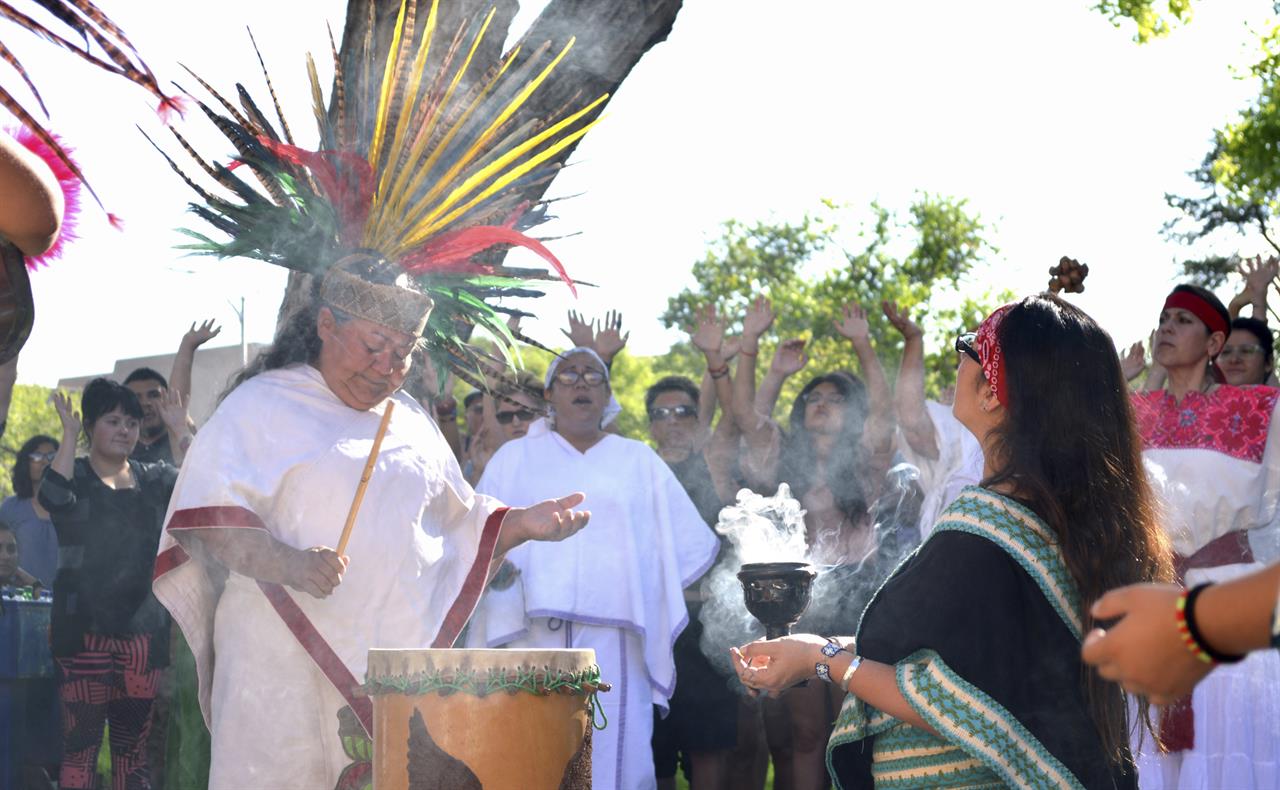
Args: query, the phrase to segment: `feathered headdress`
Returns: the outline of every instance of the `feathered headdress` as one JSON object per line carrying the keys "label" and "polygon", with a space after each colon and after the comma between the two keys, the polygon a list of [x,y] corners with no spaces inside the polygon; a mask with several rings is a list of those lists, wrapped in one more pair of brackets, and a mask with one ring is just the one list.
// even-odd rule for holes
{"label": "feathered headdress", "polygon": [[[483,359],[459,337],[468,325],[485,329],[506,353],[514,340],[502,314],[487,301],[496,297],[537,295],[528,284],[557,278],[574,285],[555,255],[524,231],[546,219],[546,204],[532,205],[521,197],[530,185],[551,180],[557,171],[556,155],[584,135],[595,122],[589,116],[607,97],[545,119],[518,121],[515,115],[570,51],[572,39],[554,56],[546,44],[516,66],[517,48],[472,80],[472,73],[486,66],[473,62],[495,11],[461,29],[440,54],[435,36],[439,0],[434,0],[418,35],[416,0],[402,0],[385,63],[373,60],[368,39],[356,74],[346,73],[331,40],[335,70],[331,112],[326,107],[313,60],[307,60],[320,144],[315,152],[298,146],[284,118],[265,64],[262,68],[279,123],[278,131],[242,85],[236,85],[238,107],[200,80],[222,111],[198,104],[234,147],[234,161],[226,165],[199,155],[176,129],[173,136],[205,173],[230,194],[224,196],[203,188],[166,155],[170,164],[201,197],[190,209],[227,237],[224,241],[186,230],[197,241],[185,248],[207,254],[256,258],[297,271],[321,275],[333,264],[355,255],[388,263],[407,274],[436,304],[423,336],[435,359],[476,375],[487,369]],[[518,245],[541,256],[554,271],[503,266],[501,253]],[[360,96],[376,85],[375,102]],[[442,65],[427,73],[428,57]]]}
{"label": "feathered headdress", "polygon": [[[159,111],[164,118],[171,110],[181,111],[180,103],[162,92],[154,75],[121,29],[88,0],[35,0],[30,4],[50,14],[57,21],[46,24],[19,9],[19,3],[0,1],[0,17],[16,24],[52,43],[74,53],[90,63],[142,86],[159,100]],[[82,172],[58,139],[4,87],[0,86],[0,103],[30,131],[57,161],[84,184],[97,201],[101,204]],[[49,113],[31,75],[11,50],[0,40],[0,57],[21,77],[47,119]],[[69,28],[70,37],[53,28]],[[40,153],[35,146],[23,140],[27,147]],[[113,224],[118,224],[118,219],[111,217]]]}

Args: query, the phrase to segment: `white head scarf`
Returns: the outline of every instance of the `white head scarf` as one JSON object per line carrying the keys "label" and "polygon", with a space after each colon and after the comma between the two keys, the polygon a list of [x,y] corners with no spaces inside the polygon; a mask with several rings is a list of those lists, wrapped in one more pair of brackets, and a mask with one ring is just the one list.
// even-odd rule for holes
{"label": "white head scarf", "polygon": [[[601,429],[610,424],[622,410],[612,391],[608,365],[603,360],[596,351],[588,347],[575,347],[564,352],[553,359],[548,367],[543,387],[549,389],[559,366],[564,360],[575,354],[583,353],[589,355],[599,362],[605,376],[605,383],[610,385],[610,398],[604,409],[601,424]],[[554,410],[551,414],[551,421],[554,422]]]}

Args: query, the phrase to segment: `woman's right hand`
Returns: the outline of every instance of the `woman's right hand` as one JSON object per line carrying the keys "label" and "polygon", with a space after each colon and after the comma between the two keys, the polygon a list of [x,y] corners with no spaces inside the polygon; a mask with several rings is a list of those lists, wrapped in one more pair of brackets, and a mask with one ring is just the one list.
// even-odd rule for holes
{"label": "woman's right hand", "polygon": [[285,583],[289,586],[318,598],[328,597],[341,582],[349,560],[345,555],[340,556],[332,548],[320,546],[302,550],[295,550],[289,559]]}
{"label": "woman's right hand", "polygon": [[62,426],[64,443],[77,441],[82,427],[81,415],[74,408],[71,395],[60,391],[54,391],[49,397],[58,415]]}

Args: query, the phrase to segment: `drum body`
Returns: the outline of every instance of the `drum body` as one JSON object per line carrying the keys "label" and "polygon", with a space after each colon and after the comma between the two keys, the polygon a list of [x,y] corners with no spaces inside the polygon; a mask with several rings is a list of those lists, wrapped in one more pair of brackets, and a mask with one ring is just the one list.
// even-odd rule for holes
{"label": "drum body", "polygon": [[369,650],[366,689],[373,699],[374,727],[373,790],[479,790],[589,789],[594,695],[600,683],[593,650],[474,650],[460,649]]}

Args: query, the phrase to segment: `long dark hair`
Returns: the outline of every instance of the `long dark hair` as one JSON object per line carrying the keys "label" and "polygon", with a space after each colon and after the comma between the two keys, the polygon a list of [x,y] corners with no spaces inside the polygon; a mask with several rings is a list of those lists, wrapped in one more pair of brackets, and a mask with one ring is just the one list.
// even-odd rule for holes
{"label": "long dark hair", "polygon": [[[1012,484],[1016,496],[1042,518],[1054,532],[1081,597],[1086,633],[1095,625],[1088,609],[1106,591],[1129,584],[1172,579],[1169,544],[1157,520],[1157,506],[1142,465],[1142,447],[1117,352],[1110,336],[1084,312],[1057,297],[1047,294],[1024,298],[1008,311],[997,331],[1005,361],[1007,385],[1007,417],[995,432],[992,459],[999,467],[982,485]],[[1117,762],[1123,760],[1128,739],[1126,698],[1119,687],[1085,668],[1084,682],[1090,710],[1108,754]],[[1140,699],[1140,713],[1150,730],[1148,703]]]}
{"label": "long dark hair", "polygon": [[25,499],[32,498],[35,494],[33,481],[30,472],[30,460],[28,456],[43,444],[51,444],[56,450],[59,446],[59,441],[47,435],[40,434],[30,438],[23,444],[18,453],[12,472],[11,479],[14,493],[18,498]]}
{"label": "long dark hair", "polygon": [[[869,507],[862,437],[868,412],[868,399],[865,384],[856,375],[843,371],[836,371],[815,378],[807,383],[793,403],[789,415],[788,430],[783,438],[779,466],[779,480],[789,484],[797,498],[803,497],[809,490],[824,482],[831,490],[839,510],[853,522],[865,515]],[[816,480],[817,460],[812,438],[804,426],[807,395],[823,383],[832,384],[844,397],[842,429],[833,446],[833,453],[826,465],[826,480]]]}
{"label": "long dark hair", "polygon": [[[300,363],[313,363],[318,359],[322,343],[317,330],[317,324],[320,308],[324,306],[320,298],[321,277],[311,276],[304,303],[294,311],[278,330],[271,345],[260,352],[251,362],[232,377],[227,387],[219,397],[219,402],[224,399],[239,385],[260,373]],[[345,317],[334,309],[334,316],[340,320]]]}

